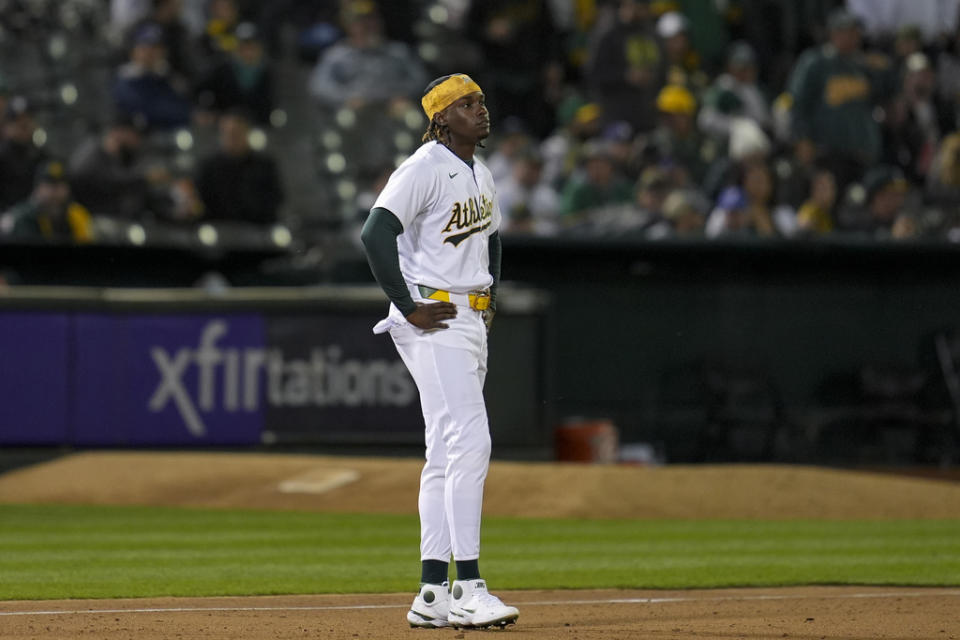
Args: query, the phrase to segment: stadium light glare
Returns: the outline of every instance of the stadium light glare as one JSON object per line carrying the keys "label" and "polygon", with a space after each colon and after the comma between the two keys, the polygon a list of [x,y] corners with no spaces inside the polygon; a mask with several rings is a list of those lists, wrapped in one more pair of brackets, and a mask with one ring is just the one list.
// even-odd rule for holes
{"label": "stadium light glare", "polygon": [[58,33],[50,37],[47,48],[49,56],[53,59],[56,60],[62,59],[67,54],[68,46],[67,40],[63,35]]}
{"label": "stadium light glare", "polygon": [[325,130],[321,135],[321,144],[327,149],[332,151],[333,150],[339,149],[342,143],[342,137],[336,130]]}
{"label": "stadium light glare", "polygon": [[425,126],[424,118],[419,110],[415,108],[410,108],[404,115],[404,122],[409,129],[414,130],[422,130]]}
{"label": "stadium light glare", "polygon": [[354,111],[348,108],[343,108],[338,110],[335,116],[335,120],[340,127],[344,129],[351,129],[356,123],[357,117]]}
{"label": "stadium light glare", "polygon": [[60,90],[60,98],[65,105],[72,105],[76,103],[78,98],[78,89],[73,83],[65,83]]}
{"label": "stadium light glare", "polygon": [[413,147],[415,143],[414,137],[408,131],[398,131],[394,137],[394,144],[397,149],[403,151],[410,151]]}
{"label": "stadium light glare", "polygon": [[335,152],[328,155],[326,161],[326,168],[332,173],[338,174],[343,172],[346,168],[346,159],[342,153]]}
{"label": "stadium light glare", "polygon": [[273,128],[282,128],[287,124],[288,118],[286,111],[282,109],[275,109],[270,113],[269,120]]}
{"label": "stadium light glare", "polygon": [[143,226],[139,224],[131,224],[127,230],[127,237],[131,244],[138,246],[144,245],[146,240],[146,232]]}
{"label": "stadium light glare", "polygon": [[277,225],[272,228],[271,237],[275,245],[282,248],[289,247],[292,242],[292,235],[288,228],[282,225]]}
{"label": "stadium light glare", "polygon": [[422,59],[428,62],[434,62],[438,60],[440,51],[438,47],[434,44],[429,42],[426,42],[419,45],[418,52]]}
{"label": "stadium light glare", "polygon": [[449,11],[443,4],[433,4],[428,10],[428,17],[434,24],[441,25],[445,25],[449,19]]}
{"label": "stadium light glare", "polygon": [[174,140],[177,148],[183,151],[188,151],[193,147],[194,141],[192,133],[186,129],[181,129],[176,132]]}
{"label": "stadium light glare", "polygon": [[342,180],[338,182],[336,187],[339,198],[344,201],[351,200],[356,196],[357,190],[356,184],[352,181],[348,180]]}
{"label": "stadium light glare", "polygon": [[218,234],[216,229],[210,224],[202,224],[198,230],[198,237],[201,243],[207,246],[215,246],[218,240]]}
{"label": "stadium light glare", "polygon": [[251,148],[257,151],[262,151],[267,147],[268,139],[267,134],[261,129],[255,128],[250,131],[248,138],[248,142]]}

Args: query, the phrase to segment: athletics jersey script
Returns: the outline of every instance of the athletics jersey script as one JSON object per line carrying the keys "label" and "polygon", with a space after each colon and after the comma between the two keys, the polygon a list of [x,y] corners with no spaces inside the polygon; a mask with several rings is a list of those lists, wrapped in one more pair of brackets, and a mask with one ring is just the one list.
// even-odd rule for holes
{"label": "athletics jersey script", "polygon": [[491,226],[493,215],[493,202],[481,193],[479,201],[475,198],[471,198],[463,202],[454,203],[449,222],[443,231],[444,234],[453,231],[450,235],[446,235],[443,241],[456,247],[464,240],[473,234],[485,231]]}
{"label": "athletics jersey script", "polygon": [[390,210],[402,223],[405,231],[397,238],[401,271],[407,284],[419,284],[462,293],[487,287],[493,282],[489,270],[488,237],[499,228],[501,217],[492,176],[486,166],[476,159],[472,168],[446,147],[435,142],[427,142],[394,171],[374,206]]}

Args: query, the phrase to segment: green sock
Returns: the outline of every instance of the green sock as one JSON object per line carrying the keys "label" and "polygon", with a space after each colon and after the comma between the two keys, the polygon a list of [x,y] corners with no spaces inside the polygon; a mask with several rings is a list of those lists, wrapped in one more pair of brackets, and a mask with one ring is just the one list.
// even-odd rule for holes
{"label": "green sock", "polygon": [[448,563],[437,560],[423,560],[422,565],[421,584],[442,584],[448,580]]}
{"label": "green sock", "polygon": [[473,559],[475,560],[456,561],[457,577],[458,580],[472,580],[480,578],[479,565],[478,559]]}

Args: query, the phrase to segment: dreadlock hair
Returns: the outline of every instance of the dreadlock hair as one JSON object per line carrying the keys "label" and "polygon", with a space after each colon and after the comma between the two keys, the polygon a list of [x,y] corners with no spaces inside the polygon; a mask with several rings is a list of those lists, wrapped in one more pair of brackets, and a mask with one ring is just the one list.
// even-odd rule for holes
{"label": "dreadlock hair", "polygon": [[[439,123],[434,119],[429,124],[425,132],[422,137],[422,142],[436,141],[446,146],[450,146],[449,130],[447,126]],[[476,146],[480,148],[486,148],[482,140],[478,140]]]}
{"label": "dreadlock hair", "polygon": [[[436,141],[445,146],[450,146],[449,128],[445,125],[441,125],[436,119],[436,115],[434,115],[422,137],[422,142]],[[432,81],[423,91],[423,96],[425,96],[435,87],[454,75],[450,74],[438,78]],[[481,141],[477,141],[477,146],[481,148],[485,148]]]}
{"label": "dreadlock hair", "polygon": [[434,118],[429,124],[425,132],[422,137],[422,142],[436,141],[449,147],[449,130],[446,125],[442,125]]}

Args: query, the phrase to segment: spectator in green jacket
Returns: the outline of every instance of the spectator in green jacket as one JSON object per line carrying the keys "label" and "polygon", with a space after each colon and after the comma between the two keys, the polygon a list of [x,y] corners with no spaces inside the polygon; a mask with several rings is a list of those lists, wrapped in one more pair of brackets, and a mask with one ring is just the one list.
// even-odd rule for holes
{"label": "spectator in green jacket", "polygon": [[577,222],[588,216],[590,212],[606,207],[629,204],[633,198],[633,190],[631,184],[619,174],[615,161],[605,144],[592,140],[586,147],[583,154],[584,162],[583,172],[571,178],[563,189],[560,208],[563,224],[569,224]]}
{"label": "spectator in green jacket", "polygon": [[661,119],[661,124],[650,137],[650,146],[659,161],[673,165],[673,181],[680,186],[690,183],[697,185],[702,184],[710,164],[717,158],[719,146],[715,141],[703,135],[696,125],[697,109],[697,101],[691,92],[685,87],[678,85],[667,85],[658,93],[657,106]]}
{"label": "spectator in green jacket", "polygon": [[861,51],[861,27],[857,17],[841,9],[831,14],[828,24],[829,43],[805,51],[797,61],[788,84],[788,93],[792,99],[792,133],[795,144],[800,148],[799,155],[805,157],[830,156],[833,160],[838,180],[842,186],[860,178],[864,170],[876,162],[881,152],[881,130],[873,114],[884,89],[882,80],[883,62],[875,57],[868,57]]}
{"label": "spectator in green jacket", "polygon": [[46,161],[37,170],[33,189],[28,198],[15,205],[0,217],[0,233],[21,239],[62,243],[87,243],[94,240],[92,217],[87,209],[73,200],[62,161]]}
{"label": "spectator in green jacket", "polygon": [[726,71],[719,76],[705,93],[697,119],[698,125],[705,133],[721,141],[725,140],[730,136],[732,123],[736,117],[750,118],[766,131],[772,131],[773,121],[769,100],[757,83],[757,73],[758,69],[756,55],[752,47],[747,42],[738,42],[732,45],[727,57]]}

